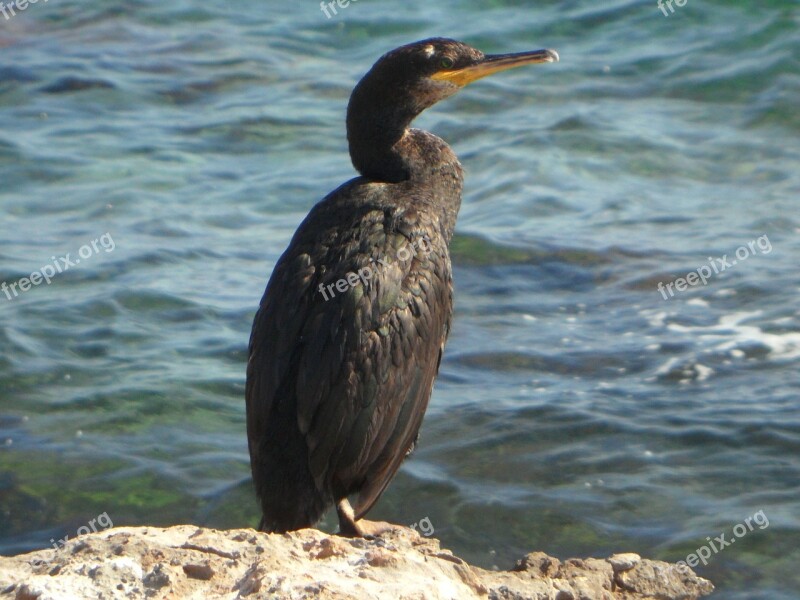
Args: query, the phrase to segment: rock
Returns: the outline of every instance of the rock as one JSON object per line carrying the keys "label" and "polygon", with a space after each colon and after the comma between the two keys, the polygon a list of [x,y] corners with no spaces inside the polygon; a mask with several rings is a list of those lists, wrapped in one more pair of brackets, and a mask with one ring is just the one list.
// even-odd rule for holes
{"label": "rock", "polygon": [[571,559],[563,562],[542,553],[532,553],[521,559],[511,571],[489,571],[472,566],[441,547],[437,539],[424,538],[411,529],[400,527],[371,540],[341,538],[311,528],[285,534],[267,534],[249,530],[218,531],[183,525],[166,528],[119,527],[82,536],[57,549],[47,549],[14,557],[0,557],[0,600],[53,600],[93,598],[116,599],[139,598],[156,600],[180,598],[195,599],[346,599],[461,600],[481,598],[491,600],[691,600],[712,593],[713,584],[696,576],[689,568],[643,559],[635,554],[618,554],[606,559]]}
{"label": "rock", "polygon": [[633,568],[641,562],[641,558],[638,554],[632,553],[625,553],[623,554],[616,554],[610,557],[608,560],[615,572],[627,571]]}

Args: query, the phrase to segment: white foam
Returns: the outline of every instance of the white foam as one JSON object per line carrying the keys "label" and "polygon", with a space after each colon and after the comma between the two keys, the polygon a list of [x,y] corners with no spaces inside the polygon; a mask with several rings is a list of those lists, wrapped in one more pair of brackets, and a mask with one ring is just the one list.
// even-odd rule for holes
{"label": "white foam", "polygon": [[790,360],[800,357],[800,333],[794,332],[788,332],[781,334],[768,333],[756,326],[737,323],[732,338],[718,345],[715,350],[735,352],[743,345],[758,344],[765,346],[769,349],[769,358],[781,360]]}
{"label": "white foam", "polygon": [[[766,332],[757,325],[746,324],[745,321],[760,316],[762,311],[737,312],[722,316],[717,324],[706,326],[693,325],[689,326],[672,323],[665,325],[669,331],[680,333],[687,333],[711,344],[704,352],[723,352],[737,358],[744,356],[743,347],[755,345],[767,347],[769,359],[790,360],[800,357],[800,332],[788,332],[779,334]],[[662,312],[656,315],[663,325],[665,319]]]}
{"label": "white foam", "polygon": [[685,363],[681,366],[684,360],[679,357],[672,357],[656,371],[655,376],[661,376],[666,375],[672,372],[678,368],[683,376],[678,383],[686,384],[693,381],[700,382],[708,379],[716,372],[711,368],[699,363]]}
{"label": "white foam", "polygon": [[701,298],[693,298],[689,300],[688,300],[686,304],[692,306],[708,307],[709,303],[705,300]]}
{"label": "white foam", "polygon": [[697,374],[696,381],[703,381],[707,380],[710,376],[714,374],[714,370],[711,368],[704,365],[698,363],[695,366]]}

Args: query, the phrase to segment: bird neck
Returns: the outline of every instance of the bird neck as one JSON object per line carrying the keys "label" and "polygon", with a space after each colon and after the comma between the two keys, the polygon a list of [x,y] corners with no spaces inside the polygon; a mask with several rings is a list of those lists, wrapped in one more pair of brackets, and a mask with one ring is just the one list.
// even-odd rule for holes
{"label": "bird neck", "polygon": [[[448,245],[452,237],[461,203],[463,184],[463,170],[456,156],[444,140],[427,131],[412,128],[406,130],[390,149],[391,155],[406,175],[402,181],[391,182],[384,178],[379,181],[388,183],[393,192],[387,196],[395,203],[401,203],[404,207],[425,211],[435,216],[440,226],[439,231]],[[380,165],[389,164],[385,159]]]}
{"label": "bird neck", "polygon": [[350,155],[354,166],[367,179],[378,182],[402,185],[404,201],[412,203],[437,215],[445,238],[448,244],[452,236],[461,201],[463,182],[462,168],[456,156],[444,141],[431,133],[409,127],[414,118],[434,102],[431,98],[417,97],[402,89],[364,79],[356,87],[348,105],[347,128]]}
{"label": "bird neck", "polygon": [[357,87],[348,106],[347,125],[347,134],[351,159],[356,170],[369,179],[390,183],[395,183],[407,180],[413,175],[413,166],[405,155],[406,147],[400,143],[404,138],[411,122],[416,115],[406,104],[383,98],[377,99],[362,91]]}
{"label": "bird neck", "polygon": [[414,203],[417,208],[426,208],[437,214],[441,225],[441,230],[448,244],[452,236],[461,202],[463,183],[463,171],[461,165],[453,151],[445,141],[429,132],[413,128],[408,130],[395,146],[397,153],[402,156],[412,175],[404,186],[408,189],[407,197],[414,199]]}

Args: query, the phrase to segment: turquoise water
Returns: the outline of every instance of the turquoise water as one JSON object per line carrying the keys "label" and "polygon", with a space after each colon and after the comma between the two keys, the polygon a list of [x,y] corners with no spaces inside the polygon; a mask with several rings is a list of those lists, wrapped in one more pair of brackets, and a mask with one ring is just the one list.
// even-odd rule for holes
{"label": "turquoise water", "polygon": [[[665,17],[655,2],[446,2],[358,0],[328,20],[317,3],[49,0],[0,23],[0,282],[18,286],[0,294],[0,552],[8,554],[50,546],[88,524],[199,523],[217,527],[253,526],[259,518],[249,481],[243,396],[246,347],[253,315],[272,267],[310,206],[352,174],[342,119],[351,88],[381,53],[400,44],[434,35],[457,37],[491,53],[555,47],[562,62],[509,72],[474,84],[416,121],[450,142],[466,168],[465,198],[453,246],[457,294],[454,326],[419,446],[369,517],[411,524],[427,518],[444,545],[479,565],[504,568],[533,548],[563,557],[631,551],[671,561],[684,560],[721,534],[737,542],[715,552],[696,570],[718,584],[717,599],[798,599],[800,547],[800,304],[798,195],[800,191],[800,5],[796,2],[690,0]],[[674,280],[721,265],[708,279],[678,292]],[[21,279],[61,271],[21,292]]]}

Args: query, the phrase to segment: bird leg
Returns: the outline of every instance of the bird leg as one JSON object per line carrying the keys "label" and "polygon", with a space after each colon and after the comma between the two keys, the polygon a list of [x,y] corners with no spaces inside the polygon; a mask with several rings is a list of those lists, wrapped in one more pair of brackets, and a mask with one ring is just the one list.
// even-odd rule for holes
{"label": "bird leg", "polygon": [[354,516],[354,512],[347,498],[343,498],[337,505],[337,513],[339,521],[339,535],[346,537],[363,537],[363,532],[356,523]]}
{"label": "bird leg", "polygon": [[387,522],[381,521],[369,521],[362,519],[355,521],[354,512],[347,498],[343,498],[338,504],[336,509],[339,520],[339,530],[338,534],[344,537],[363,537],[369,539],[387,532],[397,527]]}

